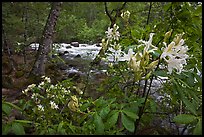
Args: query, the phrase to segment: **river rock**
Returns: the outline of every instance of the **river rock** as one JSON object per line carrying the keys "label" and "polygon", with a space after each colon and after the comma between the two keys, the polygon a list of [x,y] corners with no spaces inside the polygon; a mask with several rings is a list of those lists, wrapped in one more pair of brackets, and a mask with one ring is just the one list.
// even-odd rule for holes
{"label": "river rock", "polygon": [[80,56],[79,54],[74,57],[76,58],[81,58],[81,54]]}
{"label": "river rock", "polygon": [[66,49],[73,48],[70,46],[66,46]]}
{"label": "river rock", "polygon": [[79,80],[81,76],[80,73],[76,72],[71,72],[68,74],[68,78],[72,78],[74,80]]}
{"label": "river rock", "polygon": [[64,54],[69,54],[69,52],[68,51],[64,51]]}
{"label": "river rock", "polygon": [[78,47],[79,47],[79,42],[71,42],[71,46]]}
{"label": "river rock", "polygon": [[101,44],[100,43],[96,43],[97,48],[98,47],[101,47]]}

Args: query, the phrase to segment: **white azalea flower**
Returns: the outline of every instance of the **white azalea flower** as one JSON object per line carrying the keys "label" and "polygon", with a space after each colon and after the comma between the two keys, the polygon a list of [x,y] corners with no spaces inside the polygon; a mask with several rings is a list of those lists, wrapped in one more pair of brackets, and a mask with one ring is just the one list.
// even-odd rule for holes
{"label": "white azalea flower", "polygon": [[134,53],[132,48],[131,47],[128,51],[128,54],[125,54],[123,58],[124,61],[130,61],[130,60],[133,56]]}
{"label": "white azalea flower", "polygon": [[162,57],[168,64],[168,68],[167,68],[169,72],[167,73],[171,74],[173,69],[175,68],[177,71],[177,73],[181,73],[181,72],[183,69],[183,65],[186,65],[186,60],[189,56],[185,53],[188,51],[188,47],[187,46],[183,46],[184,44],[184,40],[182,39],[182,35],[184,34],[182,34],[176,35],[176,39],[175,37],[174,39],[167,47],[165,41],[164,43],[165,47],[166,47],[161,55],[161,59]]}
{"label": "white azalea flower", "polygon": [[107,36],[108,40],[112,41],[113,40],[119,40],[120,35],[121,34],[117,31],[119,27],[115,24],[114,24],[113,28],[108,27],[108,30],[104,33],[107,33]]}
{"label": "white azalea flower", "polygon": [[[153,44],[152,46],[152,41],[154,33],[150,33],[149,40],[147,41],[142,40],[138,40],[138,42],[140,42],[144,44],[145,45],[144,50],[144,54],[147,52],[154,52],[154,50],[157,50],[157,46],[156,48]],[[149,50],[151,46],[151,48],[153,49]]]}
{"label": "white azalea flower", "polygon": [[169,68],[167,68],[169,72],[167,73],[171,74],[173,69],[175,68],[176,69],[178,74],[180,74],[183,69],[183,64],[186,64],[186,60],[184,59],[177,59],[173,57],[171,57],[168,61],[167,59],[168,67]]}

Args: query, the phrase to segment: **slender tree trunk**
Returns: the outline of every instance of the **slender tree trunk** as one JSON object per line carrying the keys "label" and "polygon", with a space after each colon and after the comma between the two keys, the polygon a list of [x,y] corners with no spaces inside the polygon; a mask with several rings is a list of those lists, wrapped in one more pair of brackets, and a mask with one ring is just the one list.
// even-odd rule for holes
{"label": "slender tree trunk", "polygon": [[13,57],[12,56],[11,49],[8,43],[8,38],[7,40],[6,34],[4,30],[3,25],[2,26],[2,31],[3,37],[3,41],[4,45],[3,43],[3,49],[6,54],[7,51],[9,59],[9,60],[11,67],[11,68],[14,72],[16,69],[14,63]]}
{"label": "slender tree trunk", "polygon": [[26,3],[26,5],[24,7],[23,19],[24,25],[24,30],[25,28],[24,35],[24,44],[23,51],[24,63],[26,64],[27,63],[26,60],[26,50],[27,36],[27,30],[28,30],[27,26],[28,16],[27,11],[28,13],[28,3]]}
{"label": "slender tree trunk", "polygon": [[32,71],[31,69],[31,74],[43,76],[41,75],[45,75],[45,65],[48,59],[48,54],[51,50],[52,45],[53,41],[53,37],[55,28],[59,14],[60,14],[60,10],[62,3],[63,2],[52,2],[52,5],[49,16],[48,17],[46,25],[44,29],[43,35],[40,41],[40,43],[37,55],[36,60],[34,64]]}

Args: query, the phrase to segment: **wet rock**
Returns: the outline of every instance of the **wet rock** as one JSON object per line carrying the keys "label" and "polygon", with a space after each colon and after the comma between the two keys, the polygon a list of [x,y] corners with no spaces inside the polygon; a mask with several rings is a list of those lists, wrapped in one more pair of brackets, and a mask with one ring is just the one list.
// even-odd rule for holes
{"label": "wet rock", "polygon": [[80,56],[79,54],[74,57],[76,58],[81,58],[81,54]]}
{"label": "wet rock", "polygon": [[78,47],[79,47],[79,42],[71,42],[71,46]]}
{"label": "wet rock", "polygon": [[60,65],[59,68],[61,70],[66,70],[68,67],[65,65]]}
{"label": "wet rock", "polygon": [[69,54],[69,52],[68,51],[64,51],[64,54]]}
{"label": "wet rock", "polygon": [[81,47],[86,47],[88,45],[82,44]]}
{"label": "wet rock", "polygon": [[80,79],[80,73],[76,72],[71,72],[68,74],[68,78],[73,78],[73,80],[77,80]]}
{"label": "wet rock", "polygon": [[58,52],[59,56],[63,56],[65,54],[60,52],[59,53]]}
{"label": "wet rock", "polygon": [[96,43],[97,48],[98,47],[101,47],[101,44],[100,43]]}
{"label": "wet rock", "polygon": [[6,75],[3,75],[2,78],[2,87],[7,88],[13,88],[14,87],[14,83],[11,77]]}
{"label": "wet rock", "polygon": [[66,49],[73,48],[70,46],[66,46]]}
{"label": "wet rock", "polygon": [[15,73],[15,77],[18,78],[22,77],[24,74],[24,72],[22,71],[18,71]]}

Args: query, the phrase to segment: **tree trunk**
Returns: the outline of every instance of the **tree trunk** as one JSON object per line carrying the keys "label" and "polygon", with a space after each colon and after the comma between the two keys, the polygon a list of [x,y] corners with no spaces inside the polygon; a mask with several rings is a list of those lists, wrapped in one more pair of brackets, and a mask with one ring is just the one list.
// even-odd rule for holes
{"label": "tree trunk", "polygon": [[52,9],[51,7],[50,13],[48,17],[47,22],[45,26],[42,38],[41,38],[39,47],[37,55],[36,60],[30,74],[33,74],[39,76],[45,75],[45,63],[47,62],[48,58],[48,54],[51,50],[53,41],[53,37],[56,24],[60,11],[60,10],[62,3],[63,2],[52,2]]}
{"label": "tree trunk", "polygon": [[7,51],[9,59],[9,60],[11,67],[11,68],[14,72],[16,69],[14,63],[13,56],[11,52],[11,49],[8,43],[8,38],[7,40],[6,34],[4,30],[3,25],[2,26],[3,40],[3,52],[6,53]]}
{"label": "tree trunk", "polygon": [[24,63],[26,64],[27,63],[26,60],[26,47],[27,39],[28,29],[27,25],[28,19],[28,1],[24,7],[23,15],[22,20],[24,23],[24,30],[25,28],[24,33],[24,44],[23,51]]}

